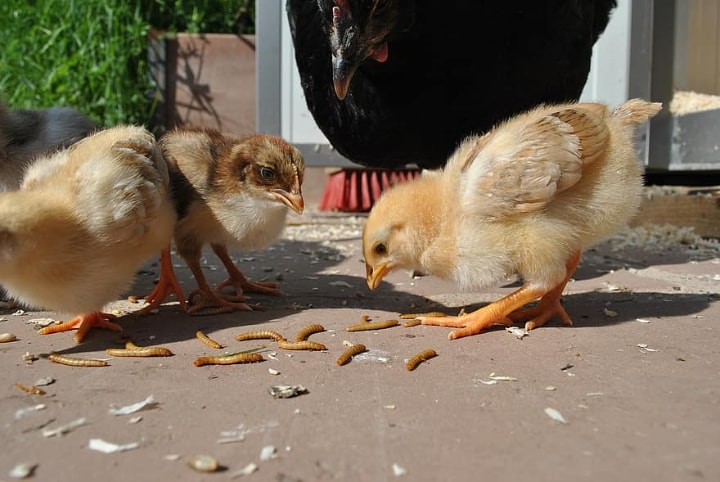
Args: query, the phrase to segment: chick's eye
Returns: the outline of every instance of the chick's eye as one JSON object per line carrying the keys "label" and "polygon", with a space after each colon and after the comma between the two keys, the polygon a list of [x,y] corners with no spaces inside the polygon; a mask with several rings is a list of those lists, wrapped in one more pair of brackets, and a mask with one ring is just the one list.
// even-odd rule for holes
{"label": "chick's eye", "polygon": [[275,178],[275,172],[272,168],[262,167],[260,171],[261,178],[265,181],[273,181]]}
{"label": "chick's eye", "polygon": [[374,252],[378,255],[383,255],[387,253],[387,247],[385,244],[379,243],[381,244],[377,244],[374,248]]}

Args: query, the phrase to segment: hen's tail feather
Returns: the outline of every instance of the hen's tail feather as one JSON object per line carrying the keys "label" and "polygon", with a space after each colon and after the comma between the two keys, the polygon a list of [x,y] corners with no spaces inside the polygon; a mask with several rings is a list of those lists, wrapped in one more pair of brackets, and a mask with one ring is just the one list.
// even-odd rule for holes
{"label": "hen's tail feather", "polygon": [[617,107],[612,113],[612,116],[617,118],[622,123],[629,126],[635,126],[645,122],[656,115],[662,108],[662,104],[657,102],[650,102],[640,99],[631,99]]}

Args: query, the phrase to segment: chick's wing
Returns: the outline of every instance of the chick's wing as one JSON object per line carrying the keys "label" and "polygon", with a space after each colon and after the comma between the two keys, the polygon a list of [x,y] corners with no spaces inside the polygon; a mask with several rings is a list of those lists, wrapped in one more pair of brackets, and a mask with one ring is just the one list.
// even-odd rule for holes
{"label": "chick's wing", "polygon": [[56,156],[53,162],[40,164],[38,168],[29,172],[24,184],[27,189],[48,189],[47,183],[57,183],[60,178],[66,186],[58,185],[57,190],[66,190],[74,199],[69,200],[75,215],[87,232],[103,243],[123,243],[131,247],[144,241],[144,235],[150,231],[160,215],[168,197],[169,181],[167,166],[152,135],[142,128],[130,126],[109,130],[100,135],[87,138],[69,149],[64,156]]}
{"label": "chick's wing", "polygon": [[467,212],[473,215],[494,219],[540,210],[553,200],[557,194],[574,186],[582,177],[583,168],[595,161],[601,156],[609,139],[609,131],[604,119],[607,108],[598,104],[575,104],[575,105],[541,108],[501,125],[483,137],[467,139],[454,155],[447,168],[457,171],[461,204]]}

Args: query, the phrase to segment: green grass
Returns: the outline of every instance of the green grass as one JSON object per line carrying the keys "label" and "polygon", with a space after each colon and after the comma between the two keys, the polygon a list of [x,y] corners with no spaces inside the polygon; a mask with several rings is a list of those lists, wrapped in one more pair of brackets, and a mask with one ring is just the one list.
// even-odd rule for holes
{"label": "green grass", "polygon": [[36,109],[59,105],[74,106],[102,125],[109,126],[124,123],[149,125],[154,113],[149,94],[153,86],[148,74],[147,51],[147,35],[151,26],[169,31],[212,32],[236,32],[240,22],[245,32],[253,32],[254,2],[245,0],[2,0],[0,4],[0,92],[11,107]]}

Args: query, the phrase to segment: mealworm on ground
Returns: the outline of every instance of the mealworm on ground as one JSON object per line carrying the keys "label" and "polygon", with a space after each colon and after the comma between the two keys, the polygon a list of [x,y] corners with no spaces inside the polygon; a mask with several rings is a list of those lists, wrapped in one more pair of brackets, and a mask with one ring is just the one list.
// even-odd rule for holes
{"label": "mealworm on ground", "polygon": [[32,395],[45,395],[46,393],[44,390],[34,385],[32,385],[28,386],[18,382],[16,382],[15,385],[16,387],[25,392]]}
{"label": "mealworm on ground", "polygon": [[217,356],[206,356],[197,358],[194,362],[194,365],[198,367],[206,365],[227,365],[260,362],[264,360],[263,356],[258,353],[238,353],[236,354]]}
{"label": "mealworm on ground", "polygon": [[312,324],[305,327],[298,332],[296,336],[296,341],[303,341],[307,340],[307,338],[313,334],[319,333],[325,331],[325,329],[322,325],[318,324]]}
{"label": "mealworm on ground", "polygon": [[367,331],[374,330],[383,329],[391,327],[398,325],[398,321],[393,319],[391,320],[380,321],[374,322],[364,322],[359,324],[353,325],[346,327],[346,331],[350,332],[359,331]]}
{"label": "mealworm on ground", "polygon": [[275,331],[271,330],[264,330],[262,331],[247,332],[236,336],[236,341],[241,341],[263,339],[272,339],[276,341],[280,340],[285,339],[282,335]]}
{"label": "mealworm on ground", "polygon": [[291,350],[301,350],[320,351],[327,350],[326,346],[322,344],[306,340],[292,342],[282,339],[278,341],[278,348],[282,349]]}
{"label": "mealworm on ground", "polygon": [[205,344],[212,348],[218,349],[222,349],[223,347],[221,344],[214,340],[210,338],[205,334],[201,331],[199,329],[196,333],[196,338]]}
{"label": "mealworm on ground", "polygon": [[421,320],[414,318],[415,319],[410,319],[402,324],[403,327],[413,327],[422,324]]}
{"label": "mealworm on ground", "polygon": [[109,364],[104,360],[73,357],[65,355],[57,354],[48,354],[47,358],[52,362],[68,366],[81,367],[100,367],[109,366]]}
{"label": "mealworm on ground", "polygon": [[419,317],[445,317],[447,316],[444,312],[434,311],[436,312],[416,313],[411,313],[401,314],[400,317],[402,319],[413,319]]}
{"label": "mealworm on ground", "polygon": [[418,365],[424,361],[428,360],[437,356],[436,350],[428,349],[419,353],[407,360],[406,367],[408,371],[414,370]]}
{"label": "mealworm on ground", "polygon": [[107,354],[117,357],[160,357],[171,356],[175,355],[169,349],[164,347],[155,346],[153,347],[144,347],[120,349],[109,348],[105,350]]}
{"label": "mealworm on ground", "polygon": [[355,344],[346,349],[337,359],[337,365],[342,366],[350,361],[350,359],[354,356],[367,351],[366,345],[362,344]]}

